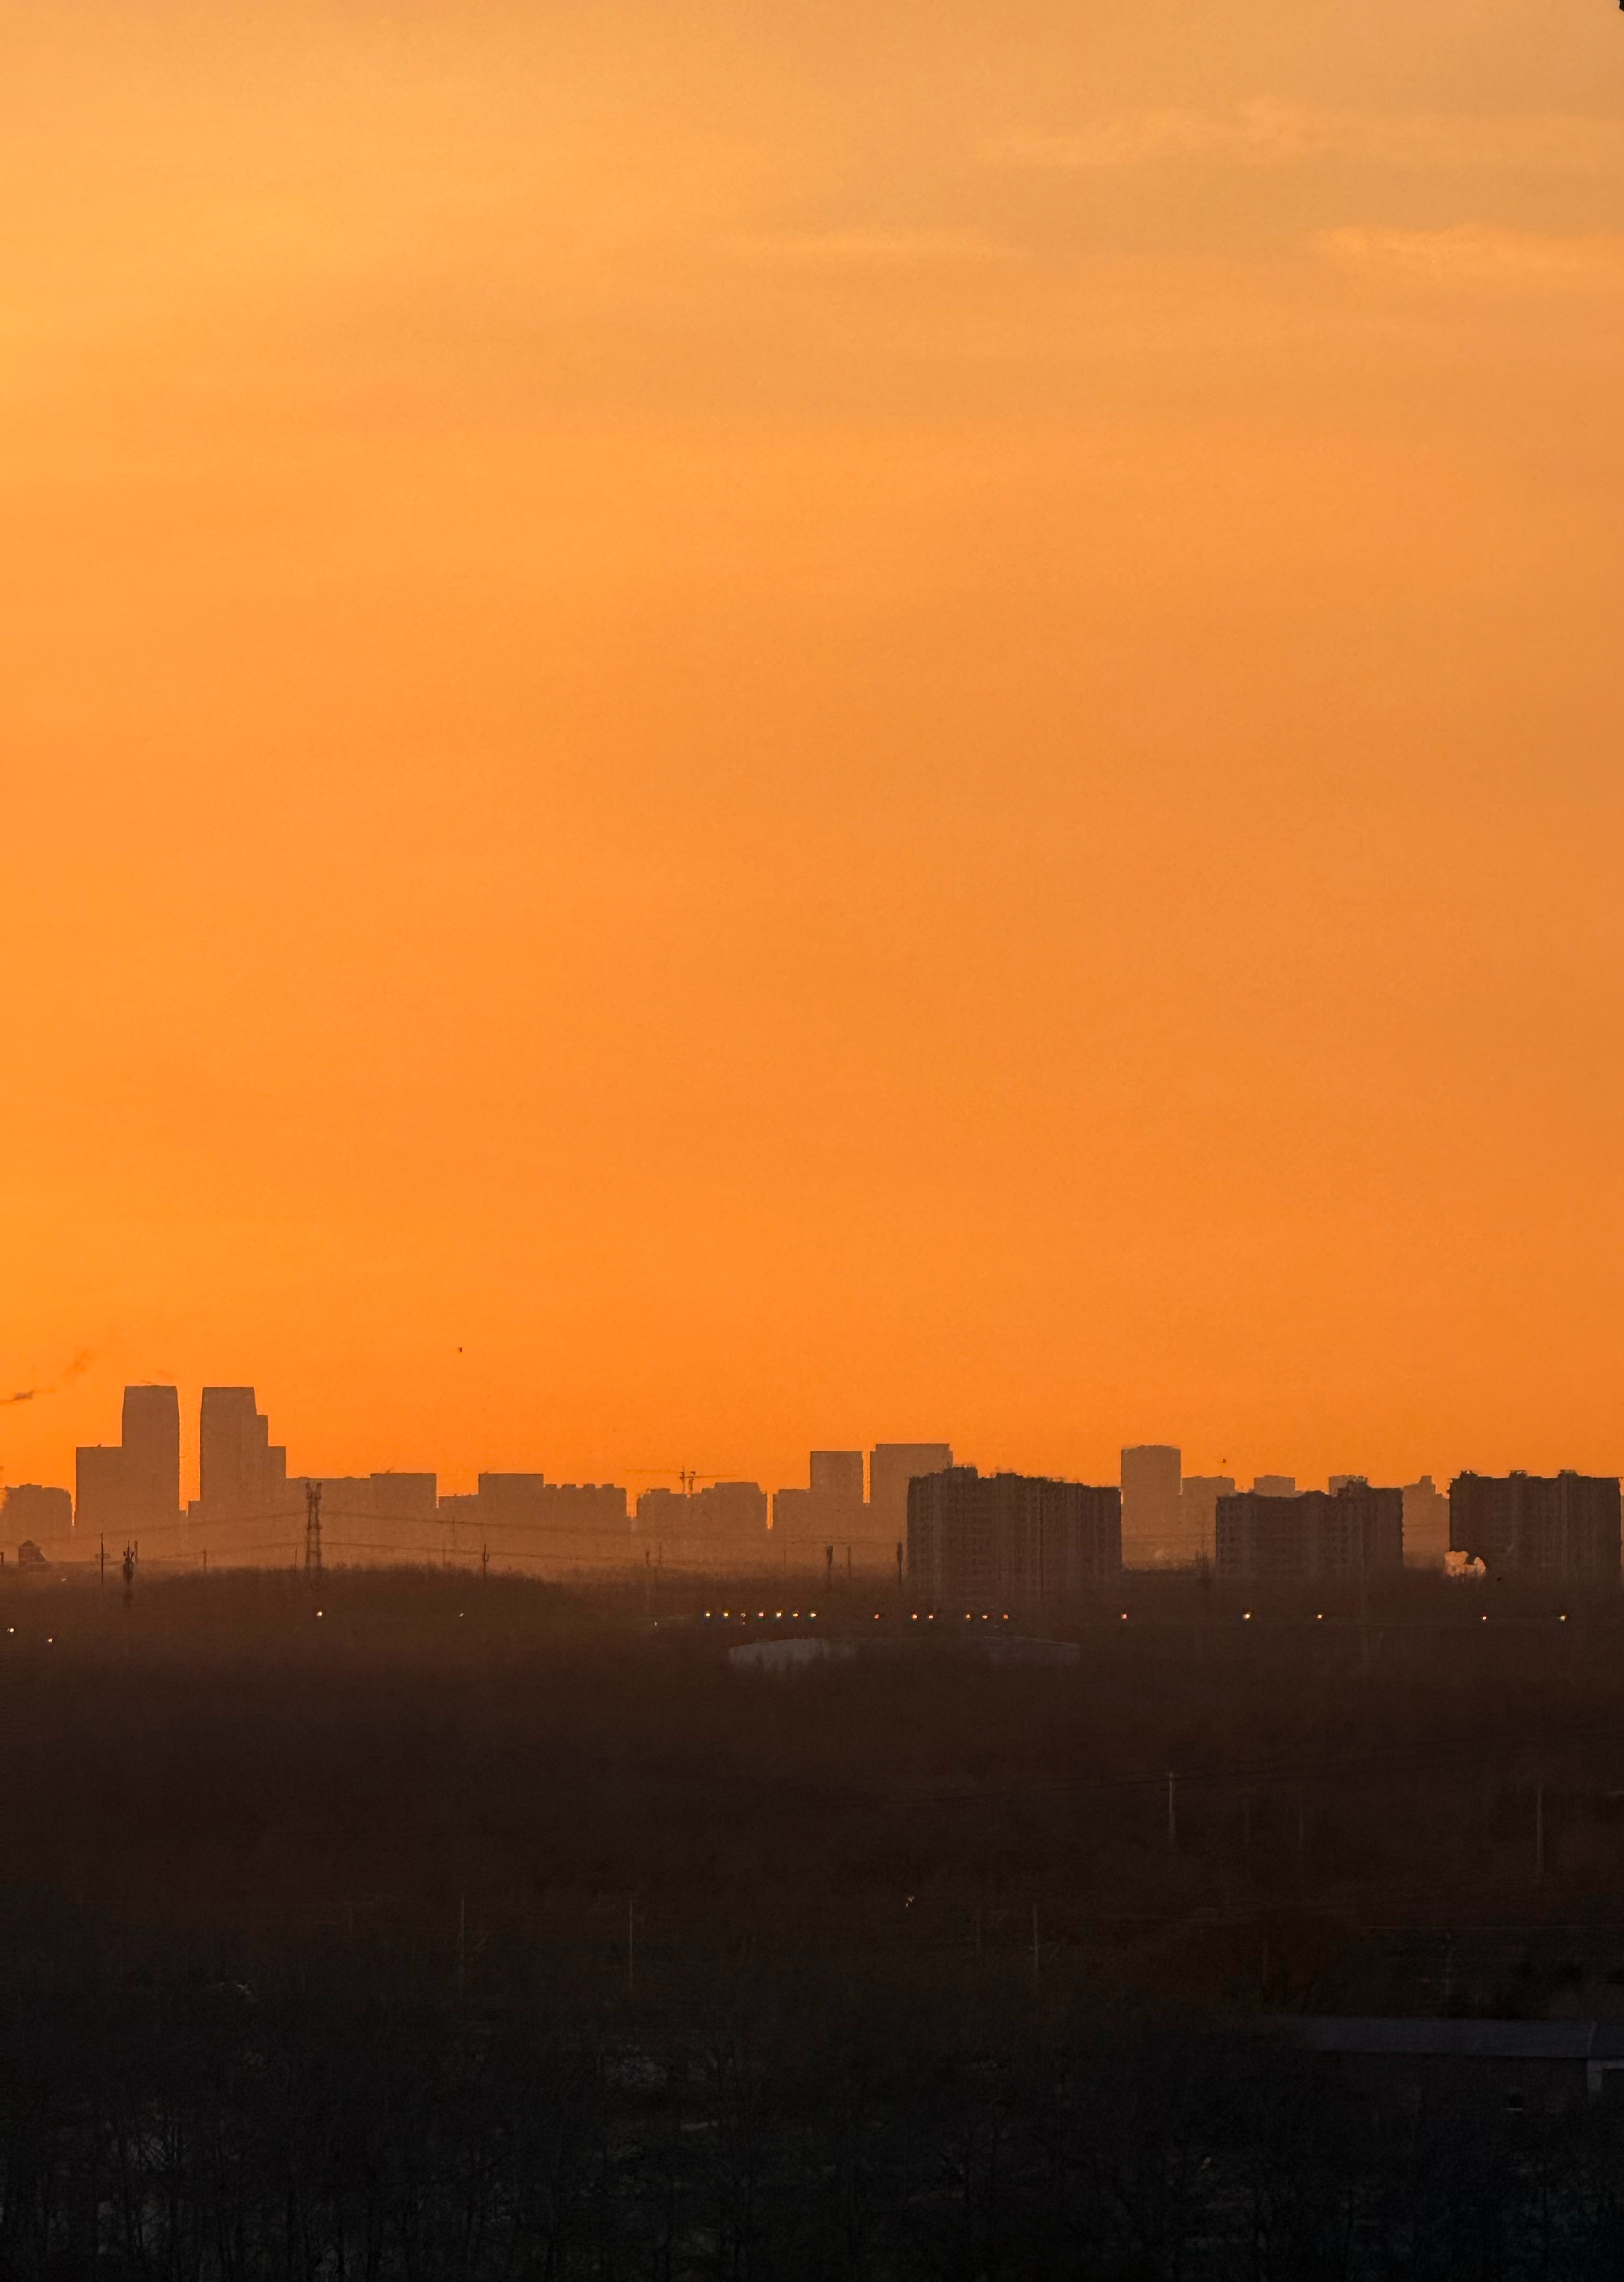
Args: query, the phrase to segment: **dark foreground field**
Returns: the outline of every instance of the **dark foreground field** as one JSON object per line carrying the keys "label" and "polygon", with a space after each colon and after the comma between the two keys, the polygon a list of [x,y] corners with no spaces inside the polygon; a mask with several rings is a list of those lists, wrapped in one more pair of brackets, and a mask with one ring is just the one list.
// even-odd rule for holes
{"label": "dark foreground field", "polygon": [[230,1575],[118,1587],[11,1581],[0,1597],[0,2275],[755,2275],[1597,2274],[1617,2269],[1624,2146],[1605,2102],[1512,2113],[1485,2076],[1388,2100],[1278,2045],[1275,2017],[1302,2012],[1624,2013],[1624,1628],[1616,1600],[1564,1603],[1416,1578],[1363,1604],[1242,1604],[1187,1580],[1148,1580],[1056,1626],[1083,1644],[1076,1670],[999,1669],[915,1626],[894,1602],[822,1595],[816,1629],[862,1636],[863,1655],[787,1684],[730,1670],[729,1643],[807,1625],[772,1612],[808,1594],[662,1585],[659,1600],[423,1572]]}

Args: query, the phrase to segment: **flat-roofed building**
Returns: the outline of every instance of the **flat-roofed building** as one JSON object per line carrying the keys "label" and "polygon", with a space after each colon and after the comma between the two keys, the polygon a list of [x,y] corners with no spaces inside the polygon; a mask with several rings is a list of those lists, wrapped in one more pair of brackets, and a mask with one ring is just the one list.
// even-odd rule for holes
{"label": "flat-roofed building", "polygon": [[1163,1567],[1180,1565],[1185,1558],[1181,1522],[1182,1469],[1181,1451],[1175,1446],[1145,1445],[1122,1448],[1120,1477],[1124,1560],[1130,1567]]}
{"label": "flat-roofed building", "polygon": [[4,1535],[13,1541],[31,1541],[59,1553],[68,1550],[73,1536],[73,1501],[66,1488],[33,1484],[9,1485],[3,1494]]}
{"label": "flat-roofed building", "polygon": [[913,1443],[876,1444],[870,1454],[870,1522],[872,1533],[880,1541],[901,1542],[905,1539],[909,1510],[909,1484],[916,1478],[953,1468],[953,1451],[947,1443]]}
{"label": "flat-roofed building", "polygon": [[1404,1556],[1407,1565],[1441,1570],[1445,1566],[1450,1543],[1450,1500],[1445,1494],[1438,1490],[1430,1474],[1422,1476],[1418,1481],[1403,1486]]}
{"label": "flat-roofed building", "polygon": [[1239,1581],[1352,1579],[1403,1568],[1403,1492],[1397,1488],[1373,1487],[1361,1479],[1349,1479],[1335,1493],[1311,1491],[1287,1497],[1249,1491],[1219,1497],[1216,1517],[1218,1574]]}
{"label": "flat-roofed building", "polygon": [[936,1610],[977,1611],[1060,1598],[1113,1581],[1121,1570],[1121,1504],[1119,1489],[1009,1473],[982,1477],[972,1465],[914,1477],[909,1485],[906,1541],[909,1579],[922,1603]]}
{"label": "flat-roofed building", "polygon": [[1490,1573],[1548,1579],[1552,1581],[1617,1581],[1620,1572],[1620,1493],[1619,1478],[1591,1478],[1566,1470],[1552,1479],[1515,1471],[1502,1479],[1464,1472],[1451,1482],[1449,1496],[1450,1549],[1481,1560]]}
{"label": "flat-roofed building", "polygon": [[267,1418],[257,1409],[254,1388],[247,1386],[204,1387],[200,1404],[198,1518],[215,1524],[251,1520],[303,1510],[302,1490],[288,1481],[285,1447],[269,1445]]}
{"label": "flat-roofed building", "polygon": [[124,1389],[120,1445],[84,1447],[76,1453],[74,1506],[85,1531],[132,1537],[174,1530],[180,1517],[180,1428],[177,1389],[169,1386],[137,1385]]}
{"label": "flat-roofed building", "polygon": [[830,1546],[848,1546],[870,1535],[872,1517],[863,1495],[864,1461],[862,1451],[811,1451],[808,1487],[783,1487],[773,1494],[771,1526],[776,1538],[793,1542],[803,1549]]}
{"label": "flat-roofed building", "polygon": [[1233,1477],[1184,1477],[1181,1484],[1179,1539],[1187,1559],[1212,1563],[1216,1556],[1216,1514],[1218,1497],[1233,1494],[1236,1485]]}

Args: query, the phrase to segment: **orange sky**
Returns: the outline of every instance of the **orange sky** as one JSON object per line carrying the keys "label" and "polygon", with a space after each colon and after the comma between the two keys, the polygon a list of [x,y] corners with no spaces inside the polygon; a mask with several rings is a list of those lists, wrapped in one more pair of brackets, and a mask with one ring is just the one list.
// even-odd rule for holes
{"label": "orange sky", "polygon": [[0,753],[4,772],[0,1378],[57,1391],[0,1410],[0,1479],[70,1480],[73,1443],[115,1436],[120,1386],[150,1378],[251,1381],[299,1469],[538,1467],[564,1479],[669,1465],[801,1479],[808,1445],[944,1435],[971,1459],[1113,1479],[1123,1440],[1179,1440],[1191,1471],[1624,1466],[1620,817],[1624,803],[1624,19],[1603,0],[563,0],[352,6],[344,0],[0,0]]}

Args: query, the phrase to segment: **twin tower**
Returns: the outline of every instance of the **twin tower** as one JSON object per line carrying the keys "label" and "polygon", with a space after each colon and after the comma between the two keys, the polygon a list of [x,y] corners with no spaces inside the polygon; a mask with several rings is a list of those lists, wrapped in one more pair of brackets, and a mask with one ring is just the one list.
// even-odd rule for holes
{"label": "twin tower", "polygon": [[[76,1451],[75,1523],[78,1529],[131,1538],[175,1527],[182,1518],[179,1392],[171,1386],[134,1386],[125,1388],[120,1444],[81,1448]],[[202,1392],[199,1440],[200,1477],[197,1517],[231,1519],[265,1515],[296,1499],[287,1482],[285,1449],[269,1445],[267,1419],[258,1410],[251,1387],[205,1387]]]}

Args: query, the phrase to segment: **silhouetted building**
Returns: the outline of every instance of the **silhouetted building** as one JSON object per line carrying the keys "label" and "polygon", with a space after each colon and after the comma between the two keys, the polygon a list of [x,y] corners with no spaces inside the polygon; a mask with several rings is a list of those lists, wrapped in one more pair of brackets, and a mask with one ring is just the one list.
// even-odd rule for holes
{"label": "silhouetted building", "polygon": [[288,1481],[285,1448],[269,1445],[267,1419],[257,1410],[252,1387],[204,1387],[200,1401],[198,1517],[213,1522],[247,1521],[270,1515],[302,1510],[302,1492]]}
{"label": "silhouetted building", "polygon": [[1287,1498],[1295,1496],[1297,1493],[1296,1478],[1283,1475],[1269,1474],[1256,1477],[1252,1486],[1253,1494],[1264,1497]]}
{"label": "silhouetted building", "polygon": [[178,1395],[174,1386],[133,1386],[123,1391],[120,1445],[84,1447],[76,1452],[75,1509],[85,1531],[138,1537],[141,1532],[174,1528],[180,1515],[180,1432]]}
{"label": "silhouetted building", "polygon": [[717,1482],[687,1494],[659,1487],[642,1493],[637,1502],[637,1532],[642,1537],[676,1543],[690,1540],[731,1541],[746,1547],[758,1539],[764,1552],[768,1517],[767,1494],[754,1482]]}
{"label": "silhouetted building", "polygon": [[4,1521],[0,1525],[6,1538],[25,1537],[63,1550],[71,1542],[73,1533],[73,1501],[67,1489],[27,1483],[10,1486],[4,1493]]}
{"label": "silhouetted building", "polygon": [[1117,1488],[1002,1473],[983,1478],[972,1465],[914,1477],[909,1483],[906,1539],[909,1578],[920,1600],[935,1609],[977,1611],[1057,1598],[1112,1581],[1121,1570],[1121,1494]]}
{"label": "silhouetted building", "polygon": [[1481,1560],[1491,1574],[1519,1574],[1557,1580],[1617,1581],[1620,1567],[1620,1489],[1617,1478],[1589,1478],[1566,1470],[1553,1479],[1516,1472],[1501,1479],[1465,1472],[1452,1481],[1449,1494],[1450,1549]]}
{"label": "silhouetted building", "polygon": [[121,1446],[82,1446],[75,1451],[75,1486],[73,1502],[78,1526],[89,1535],[128,1533],[123,1495],[123,1474]]}
{"label": "silhouetted building", "polygon": [[870,1455],[870,1533],[885,1542],[901,1542],[905,1537],[909,1510],[909,1486],[911,1479],[953,1467],[953,1452],[947,1443],[876,1444]]}
{"label": "silhouetted building", "polygon": [[1352,1479],[1335,1493],[1311,1491],[1288,1496],[1252,1491],[1221,1496],[1216,1504],[1217,1573],[1239,1581],[1351,1579],[1403,1568],[1403,1492]]}
{"label": "silhouetted building", "polygon": [[1181,1484],[1179,1539],[1185,1559],[1212,1563],[1216,1556],[1216,1515],[1218,1498],[1233,1493],[1236,1486],[1233,1477],[1184,1477]]}
{"label": "silhouetted building", "polygon": [[775,1535],[809,1543],[846,1545],[870,1533],[871,1517],[863,1497],[864,1458],[861,1451],[812,1451],[809,1458],[809,1487],[780,1489],[773,1494],[772,1526]]}
{"label": "silhouetted building", "polygon": [[297,1477],[287,1482],[290,1511],[302,1511],[306,1487],[319,1484],[322,1493],[321,1518],[329,1547],[348,1536],[360,1548],[384,1556],[392,1551],[409,1553],[421,1549],[423,1524],[438,1524],[437,1480],[434,1474],[385,1471],[361,1477]]}
{"label": "silhouetted building", "polygon": [[551,1482],[539,1473],[481,1473],[476,1495],[452,1494],[438,1501],[439,1518],[457,1529],[517,1531],[556,1535],[626,1534],[630,1528],[627,1491],[611,1484],[562,1484]]}
{"label": "silhouetted building", "polygon": [[1136,1446],[1124,1448],[1121,1454],[1121,1480],[1123,1557],[1127,1565],[1141,1567],[1175,1565],[1184,1558],[1181,1524],[1181,1451],[1173,1446]]}
{"label": "silhouetted building", "polygon": [[809,1458],[809,1479],[811,1491],[849,1506],[862,1507],[864,1503],[864,1461],[862,1450],[813,1450]]}
{"label": "silhouetted building", "polygon": [[1404,1558],[1408,1565],[1443,1569],[1450,1543],[1450,1502],[1447,1495],[1438,1490],[1429,1474],[1403,1487]]}

